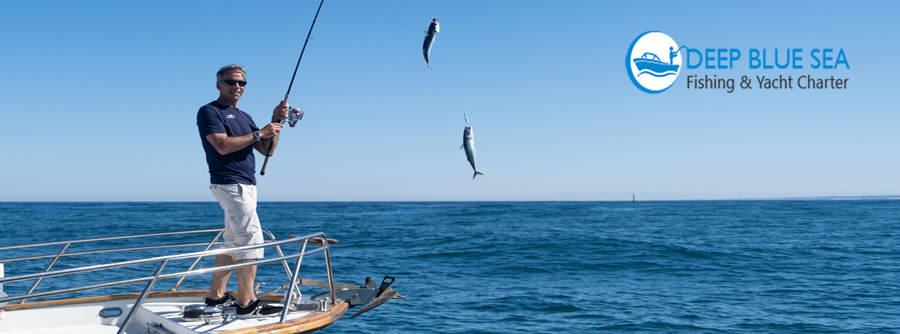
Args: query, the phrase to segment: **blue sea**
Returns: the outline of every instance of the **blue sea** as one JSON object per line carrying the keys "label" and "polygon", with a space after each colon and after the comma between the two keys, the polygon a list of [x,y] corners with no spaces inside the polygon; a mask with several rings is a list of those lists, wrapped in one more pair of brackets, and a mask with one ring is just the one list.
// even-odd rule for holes
{"label": "blue sea", "polygon": [[[320,232],[340,241],[331,247],[335,281],[361,285],[365,276],[396,276],[393,287],[409,299],[395,300],[353,319],[346,316],[322,332],[327,333],[625,333],[900,333],[900,201],[892,200],[809,201],[531,202],[280,202],[260,203],[258,210],[263,227],[279,237]],[[223,214],[217,203],[0,203],[0,245],[182,230],[221,228]],[[264,291],[287,282],[281,265],[263,265],[258,278]],[[305,258],[300,273],[324,280],[322,255]],[[46,267],[49,259],[6,264],[6,276]],[[182,288],[208,289],[209,275],[190,277]],[[74,257],[62,259],[54,269],[63,269],[104,258],[83,259]],[[30,283],[7,283],[7,292],[23,292]],[[46,280],[37,291],[72,282]],[[76,283],[87,284],[101,276],[78,277]],[[174,282],[162,281],[154,289],[169,289]],[[0,259],[23,254],[0,251]],[[57,253],[60,247],[49,247],[39,253]],[[212,260],[203,260],[201,267],[212,267]],[[134,285],[123,288],[132,292],[143,287]]]}

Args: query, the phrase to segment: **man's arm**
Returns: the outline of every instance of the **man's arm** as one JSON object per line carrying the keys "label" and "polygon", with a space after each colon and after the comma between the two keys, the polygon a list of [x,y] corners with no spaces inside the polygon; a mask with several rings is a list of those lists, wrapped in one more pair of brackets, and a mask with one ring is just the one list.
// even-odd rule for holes
{"label": "man's arm", "polygon": [[[271,152],[273,155],[278,142],[278,136],[276,132],[276,135],[270,138],[266,137],[258,142],[254,144],[254,148],[263,155],[268,155],[271,144]],[[280,121],[286,119],[291,106],[283,100],[273,109],[273,115],[271,123],[280,125]]]}
{"label": "man's arm", "polygon": [[[275,138],[283,126],[277,123],[272,123],[267,125],[259,131],[263,139],[257,142],[251,131],[248,135],[230,137],[223,133],[216,133],[210,134],[205,137],[212,145],[220,155],[224,155],[238,151],[250,145],[252,145],[262,152],[259,147],[262,142],[271,142],[272,138]],[[266,146],[263,150],[267,148]]]}
{"label": "man's arm", "polygon": [[279,136],[276,135],[275,137],[263,139],[258,142],[254,143],[254,148],[259,152],[264,155],[266,155],[268,150],[271,144],[271,149],[273,153],[277,145]]}

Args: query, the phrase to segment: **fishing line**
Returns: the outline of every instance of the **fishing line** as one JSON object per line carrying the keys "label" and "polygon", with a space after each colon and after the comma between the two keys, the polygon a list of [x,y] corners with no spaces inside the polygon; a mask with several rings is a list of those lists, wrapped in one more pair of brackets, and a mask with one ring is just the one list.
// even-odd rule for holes
{"label": "fishing line", "polygon": [[[296,65],[294,70],[292,76],[290,83],[284,98],[284,103],[287,104],[291,89],[294,81],[307,44],[310,39],[311,33],[313,29],[320,11],[325,0],[321,0],[321,1],[313,20]],[[264,163],[260,172],[260,175],[265,175],[266,168],[270,158],[271,157],[274,144],[274,139],[270,144],[266,152],[266,157]]]}

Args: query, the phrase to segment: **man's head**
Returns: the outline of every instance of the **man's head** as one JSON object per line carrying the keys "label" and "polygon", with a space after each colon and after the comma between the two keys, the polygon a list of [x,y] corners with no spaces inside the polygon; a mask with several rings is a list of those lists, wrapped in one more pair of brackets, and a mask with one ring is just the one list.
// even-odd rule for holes
{"label": "man's head", "polygon": [[217,88],[220,92],[220,100],[224,100],[230,102],[229,104],[236,106],[237,102],[243,94],[246,83],[246,74],[244,69],[241,65],[233,64],[220,68],[216,75],[217,80],[216,85]]}

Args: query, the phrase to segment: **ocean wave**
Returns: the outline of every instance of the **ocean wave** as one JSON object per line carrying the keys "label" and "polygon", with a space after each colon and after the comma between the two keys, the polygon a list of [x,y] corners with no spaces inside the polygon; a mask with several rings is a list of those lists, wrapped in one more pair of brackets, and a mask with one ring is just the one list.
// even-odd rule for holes
{"label": "ocean wave", "polygon": [[[365,315],[365,321],[338,321],[325,331],[365,333],[429,333],[434,331],[460,333],[599,333],[614,332],[701,333],[798,333],[807,332],[898,333],[900,246],[896,217],[900,215],[900,201],[678,201],[669,202],[634,202],[260,203],[261,226],[280,236],[321,231],[341,242],[330,247],[335,281],[360,285],[366,276],[398,278],[392,287],[409,299],[392,301]],[[221,228],[222,211],[215,202],[196,203],[0,203],[0,243],[0,247],[29,241],[48,241],[196,228]],[[256,280],[276,286],[288,280],[279,262],[261,266]],[[119,259],[103,254],[63,257],[52,270]],[[6,275],[44,271],[50,258],[6,263]],[[306,278],[326,280],[323,253],[304,259],[301,273]],[[209,275],[189,277],[179,289],[209,289]],[[90,272],[71,277],[81,283],[92,284],[113,279]],[[1,258],[60,252],[60,247],[46,247],[34,253],[2,251]],[[7,292],[26,292],[33,281],[6,284]],[[66,285],[51,277],[41,282],[40,292]],[[125,240],[105,244],[98,248],[121,248]],[[133,293],[131,286],[106,291],[113,293]],[[212,268],[213,258],[203,258],[200,268]],[[319,293],[321,289],[303,286],[303,294]],[[191,264],[192,259],[171,268],[176,271]],[[134,277],[141,268],[121,270]],[[67,252],[93,249],[74,245]],[[185,243],[180,235],[165,242]],[[274,251],[266,250],[266,258],[273,258]],[[282,250],[299,251],[299,245]],[[156,285],[167,290],[172,283]]]}
{"label": "ocean wave", "polygon": [[649,74],[656,77],[663,77],[671,75],[677,75],[677,72],[673,71],[671,71],[663,72],[663,74],[659,74],[655,72],[648,70],[643,70],[637,75],[638,77],[642,75],[643,74]]}

